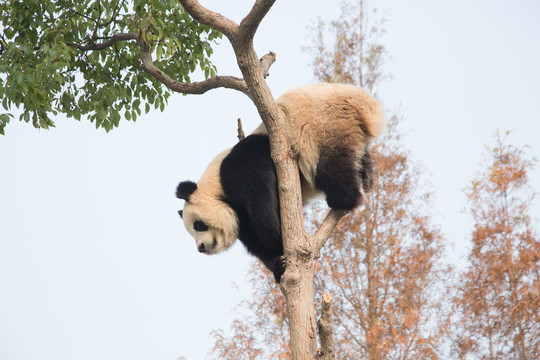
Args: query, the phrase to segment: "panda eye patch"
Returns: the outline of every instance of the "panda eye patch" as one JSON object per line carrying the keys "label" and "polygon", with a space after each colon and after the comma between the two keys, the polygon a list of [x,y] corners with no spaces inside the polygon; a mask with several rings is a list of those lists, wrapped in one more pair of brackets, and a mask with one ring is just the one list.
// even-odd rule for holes
{"label": "panda eye patch", "polygon": [[195,221],[194,224],[194,230],[198,232],[203,232],[208,230],[208,226],[202,221]]}

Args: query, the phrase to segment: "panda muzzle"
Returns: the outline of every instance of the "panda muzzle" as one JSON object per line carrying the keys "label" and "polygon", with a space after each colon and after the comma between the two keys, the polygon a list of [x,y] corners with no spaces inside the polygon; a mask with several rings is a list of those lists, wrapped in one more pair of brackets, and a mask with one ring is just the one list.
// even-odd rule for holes
{"label": "panda muzzle", "polygon": [[199,244],[198,249],[199,252],[202,253],[209,253],[217,247],[217,240],[215,237],[211,246],[206,245],[203,243]]}

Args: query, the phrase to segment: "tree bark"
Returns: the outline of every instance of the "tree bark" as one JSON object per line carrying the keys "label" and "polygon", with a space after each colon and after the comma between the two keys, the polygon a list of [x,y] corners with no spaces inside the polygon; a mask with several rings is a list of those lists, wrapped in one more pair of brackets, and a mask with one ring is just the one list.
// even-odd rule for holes
{"label": "tree bark", "polygon": [[317,322],[317,326],[319,333],[321,348],[319,358],[323,360],[335,360],[335,346],[333,334],[333,327],[332,323],[333,319],[332,296],[325,292],[323,292],[322,303],[322,311],[321,316]]}

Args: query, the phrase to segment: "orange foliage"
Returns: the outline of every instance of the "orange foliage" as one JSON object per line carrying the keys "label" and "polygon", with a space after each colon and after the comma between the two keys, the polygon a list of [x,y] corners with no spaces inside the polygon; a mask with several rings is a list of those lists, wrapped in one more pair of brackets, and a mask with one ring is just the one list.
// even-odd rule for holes
{"label": "orange foliage", "polygon": [[[442,265],[443,245],[440,232],[431,222],[429,215],[429,193],[422,193],[421,169],[411,163],[408,152],[400,146],[400,135],[396,128],[397,119],[393,118],[388,127],[386,134],[372,149],[374,172],[374,186],[364,205],[343,219],[322,251],[319,263],[320,270],[316,274],[316,294],[324,290],[335,294],[334,306],[336,349],[338,359],[439,359],[438,350],[444,334],[437,320],[437,314],[440,298],[438,289],[444,276],[450,269]],[[317,213],[325,211],[316,206],[313,211]]]}
{"label": "orange foliage", "polygon": [[457,312],[455,350],[460,359],[540,359],[540,240],[534,232],[528,212],[534,193],[528,186],[527,171],[532,167],[532,162],[525,159],[523,150],[506,143],[504,138],[498,133],[495,140],[497,145],[489,152],[488,165],[474,180],[467,192],[471,212],[475,221],[472,237],[472,248],[468,258],[470,265],[463,275],[454,302]]}
{"label": "orange foliage", "polygon": [[231,327],[232,336],[227,338],[222,331],[214,331],[211,335],[216,339],[213,354],[218,355],[218,359],[231,360],[243,360],[270,359],[285,360],[290,358],[288,327],[288,322],[285,299],[275,281],[273,276],[259,260],[254,260],[248,279],[253,289],[253,298],[239,304],[237,308],[241,318],[234,321]]}
{"label": "orange foliage", "polygon": [[[312,64],[315,76],[318,80],[326,82],[355,84],[366,89],[371,93],[375,94],[377,86],[389,76],[383,72],[383,65],[387,58],[386,49],[379,40],[384,33],[382,26],[385,20],[378,20],[376,8],[370,9],[367,1],[359,0],[357,1],[341,1],[341,15],[338,20],[326,23],[320,20],[315,28],[310,30],[314,35],[315,45],[309,48],[313,56]],[[326,34],[331,34],[332,38],[328,39]]]}

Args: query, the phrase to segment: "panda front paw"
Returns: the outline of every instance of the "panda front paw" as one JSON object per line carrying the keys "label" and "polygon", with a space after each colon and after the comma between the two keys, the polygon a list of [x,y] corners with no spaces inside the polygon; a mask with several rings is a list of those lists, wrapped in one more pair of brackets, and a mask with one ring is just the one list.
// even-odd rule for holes
{"label": "panda front paw", "polygon": [[286,260],[285,256],[276,257],[273,268],[273,273],[277,284],[278,283],[279,284],[286,267]]}

